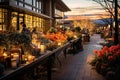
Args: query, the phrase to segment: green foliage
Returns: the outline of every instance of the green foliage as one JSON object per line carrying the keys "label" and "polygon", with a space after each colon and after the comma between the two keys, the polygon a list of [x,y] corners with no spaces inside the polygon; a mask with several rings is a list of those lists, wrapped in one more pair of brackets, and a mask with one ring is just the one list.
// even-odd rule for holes
{"label": "green foliage", "polygon": [[74,39],[73,35],[72,37],[67,37],[67,40],[70,41]]}
{"label": "green foliage", "polygon": [[79,26],[75,28],[75,31],[79,33],[80,33],[81,28]]}
{"label": "green foliage", "polygon": [[51,51],[57,48],[58,47],[57,44],[49,43],[51,44],[47,45],[47,50],[50,50]]}
{"label": "green foliage", "polygon": [[8,38],[7,40],[7,34],[3,33],[1,33],[0,36],[0,46],[5,46],[7,43]]}
{"label": "green foliage", "polygon": [[29,45],[31,43],[31,39],[28,35],[20,33],[12,33],[8,35],[8,39],[10,42],[10,44],[17,45],[21,45],[21,44],[25,45]]}
{"label": "green foliage", "polygon": [[51,33],[56,33],[57,31],[57,29],[53,27],[51,27],[49,31]]}

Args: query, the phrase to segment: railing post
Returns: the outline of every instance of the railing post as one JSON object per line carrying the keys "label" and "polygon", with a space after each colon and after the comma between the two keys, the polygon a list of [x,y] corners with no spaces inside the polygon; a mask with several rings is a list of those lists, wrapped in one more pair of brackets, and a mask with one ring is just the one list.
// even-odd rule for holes
{"label": "railing post", "polygon": [[63,51],[64,53],[65,59],[67,55],[67,48],[66,47]]}
{"label": "railing post", "polygon": [[48,80],[52,80],[52,72],[51,67],[52,69],[52,63],[51,65],[52,62],[51,57],[53,56],[49,56],[47,62],[47,72],[48,78],[47,76]]}

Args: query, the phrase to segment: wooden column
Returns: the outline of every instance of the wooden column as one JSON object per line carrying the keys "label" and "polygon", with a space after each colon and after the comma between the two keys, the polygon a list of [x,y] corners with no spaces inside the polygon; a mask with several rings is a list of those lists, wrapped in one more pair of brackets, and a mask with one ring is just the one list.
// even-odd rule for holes
{"label": "wooden column", "polygon": [[114,43],[117,44],[119,43],[119,39],[118,38],[119,34],[118,27],[118,0],[114,0],[115,2],[115,19],[114,17],[115,23],[115,30],[114,39],[115,39]]}
{"label": "wooden column", "polygon": [[55,15],[55,0],[52,0],[52,19],[53,17],[52,22],[52,27],[55,27],[55,17],[54,19]]}

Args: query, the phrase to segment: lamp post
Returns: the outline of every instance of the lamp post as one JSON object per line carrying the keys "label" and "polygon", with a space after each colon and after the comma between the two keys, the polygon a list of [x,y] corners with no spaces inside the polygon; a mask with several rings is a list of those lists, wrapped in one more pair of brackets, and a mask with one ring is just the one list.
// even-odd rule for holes
{"label": "lamp post", "polygon": [[114,43],[117,44],[119,43],[118,35],[119,37],[118,28],[118,0],[114,0],[115,6],[115,15],[114,19],[115,21],[115,27],[114,40],[115,38]]}

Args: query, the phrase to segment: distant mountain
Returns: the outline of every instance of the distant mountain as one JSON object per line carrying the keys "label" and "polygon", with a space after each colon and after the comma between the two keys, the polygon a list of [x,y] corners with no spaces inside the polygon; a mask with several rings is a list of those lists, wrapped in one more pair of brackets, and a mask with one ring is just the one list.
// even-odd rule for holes
{"label": "distant mountain", "polygon": [[80,20],[84,19],[95,20],[106,18],[110,17],[108,16],[110,15],[102,14],[82,14],[80,15],[66,15],[65,20]]}
{"label": "distant mountain", "polygon": [[108,18],[103,19],[93,20],[94,23],[98,24],[107,25],[111,23],[113,23],[114,19]]}

